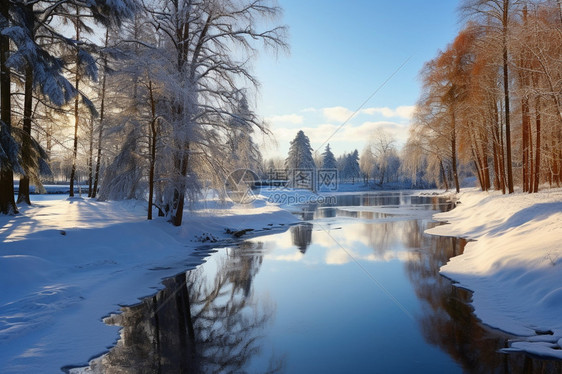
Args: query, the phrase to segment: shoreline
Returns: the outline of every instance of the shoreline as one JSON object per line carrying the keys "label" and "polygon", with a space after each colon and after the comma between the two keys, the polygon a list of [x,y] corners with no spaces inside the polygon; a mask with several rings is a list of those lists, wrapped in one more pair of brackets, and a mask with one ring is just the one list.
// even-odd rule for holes
{"label": "shoreline", "polygon": [[425,231],[432,235],[461,237],[469,240],[463,254],[450,259],[448,263],[441,267],[440,273],[454,282],[456,286],[472,291],[474,312],[482,323],[518,337],[509,341],[509,347],[501,350],[505,352],[524,352],[543,357],[562,359],[562,322],[559,317],[562,312],[562,245],[559,241],[562,236],[562,188],[541,191],[536,194],[516,193],[508,196],[497,192],[484,192],[474,189],[465,189],[454,195],[458,200],[457,206],[451,211],[435,214],[433,218],[446,224]]}
{"label": "shoreline", "polygon": [[[0,216],[0,239],[2,246],[0,253],[0,282],[3,286],[0,305],[0,372],[60,372],[62,367],[85,366],[92,359],[108,351],[119,337],[120,327],[105,325],[103,318],[113,313],[118,313],[121,305],[134,304],[163,287],[162,280],[181,272],[194,268],[205,261],[203,253],[211,248],[226,247],[241,240],[286,230],[299,219],[277,206],[258,199],[252,206],[238,206],[211,201],[195,206],[193,212],[185,212],[183,227],[174,227],[162,218],[147,222],[145,203],[136,201],[101,202],[85,198],[72,199],[51,195],[35,198],[33,207],[24,207],[17,216]],[[239,239],[233,235],[241,230]]]}

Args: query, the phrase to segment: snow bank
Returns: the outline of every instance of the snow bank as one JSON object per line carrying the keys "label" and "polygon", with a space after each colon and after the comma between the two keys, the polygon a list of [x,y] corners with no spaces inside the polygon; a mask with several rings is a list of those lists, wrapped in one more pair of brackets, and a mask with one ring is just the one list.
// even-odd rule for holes
{"label": "snow bank", "polygon": [[272,204],[257,200],[253,206],[235,206],[211,202],[202,205],[192,212],[186,212],[183,227],[173,227],[162,219],[146,221],[146,204],[134,201],[116,202],[100,202],[81,198],[67,199],[61,196],[35,197],[35,206],[22,209],[22,213],[16,216],[0,216],[0,372],[51,373],[60,371],[63,365],[85,365],[91,358],[107,350],[118,339],[118,327],[104,325],[102,317],[118,310],[120,305],[136,303],[141,297],[154,293],[163,278],[194,267],[202,262],[205,252],[201,247],[226,245],[236,240],[230,233],[253,228],[246,236],[285,230],[288,225],[297,221],[294,216]]}
{"label": "snow bank", "polygon": [[502,195],[498,193],[484,193],[473,190],[464,191],[457,195],[461,203],[452,211],[436,214],[433,218],[450,223],[428,230],[429,235],[457,236],[476,240],[466,245],[464,254],[453,258],[441,268],[441,273],[456,282],[460,286],[474,291],[473,300],[476,315],[486,324],[522,337],[513,341],[505,351],[525,351],[533,354],[562,358],[562,189],[553,189],[534,194],[522,194]]}

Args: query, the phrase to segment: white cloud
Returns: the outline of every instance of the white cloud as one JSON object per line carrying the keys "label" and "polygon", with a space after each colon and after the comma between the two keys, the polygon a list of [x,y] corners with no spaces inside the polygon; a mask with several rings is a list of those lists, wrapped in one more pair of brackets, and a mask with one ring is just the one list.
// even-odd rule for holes
{"label": "white cloud", "polygon": [[302,124],[304,120],[304,117],[300,115],[294,114],[287,114],[285,115],[280,115],[268,117],[265,118],[266,121],[275,124]]}
{"label": "white cloud", "polygon": [[407,119],[411,119],[416,109],[416,106],[400,106],[396,108],[397,117],[401,117]]}
{"label": "white cloud", "polygon": [[[367,121],[357,125],[348,124],[340,128],[340,124],[320,124],[307,127],[302,127],[296,128],[287,126],[281,127],[276,127],[272,130],[279,146],[278,152],[281,157],[285,157],[288,150],[289,143],[295,138],[298,130],[302,130],[309,138],[313,149],[322,152],[325,146],[325,142],[330,144],[334,153],[337,155],[357,149],[361,150],[369,140],[372,135],[379,129],[383,129],[394,137],[399,147],[406,142],[409,132],[409,125],[390,121]],[[267,158],[269,155],[267,151],[274,152],[273,148],[265,151]]]}
{"label": "white cloud", "polygon": [[344,137],[351,139],[365,139],[366,142],[377,130],[382,129],[392,135],[398,143],[405,143],[409,134],[409,124],[404,124],[388,121],[376,121],[374,122],[363,122],[360,126],[347,128]]}
{"label": "white cloud", "polygon": [[409,134],[409,120],[415,110],[415,106],[399,106],[393,109],[388,107],[366,108],[358,112],[359,117],[342,126],[353,114],[351,110],[342,106],[337,106],[319,109],[309,108],[302,109],[296,114],[277,115],[266,118],[270,123],[278,148],[272,146],[268,143],[262,150],[265,157],[286,157],[289,145],[300,129],[309,137],[313,149],[322,152],[326,143],[330,143],[333,151],[337,155],[357,149],[362,149],[376,131],[382,128],[396,139],[398,149],[405,144]]}
{"label": "white cloud", "polygon": [[379,108],[368,108],[361,110],[361,113],[367,114],[369,115],[380,114],[384,116],[385,117],[390,118],[395,116],[395,111],[387,107],[381,107]]}
{"label": "white cloud", "polygon": [[345,107],[337,106],[338,107],[323,108],[322,111],[324,116],[326,120],[330,121],[343,122],[347,120],[352,116],[353,112]]}
{"label": "white cloud", "polygon": [[304,256],[301,252],[297,251],[291,254],[279,255],[276,256],[270,255],[265,256],[268,257],[266,258],[276,261],[280,261],[297,262],[302,260]]}
{"label": "white cloud", "polygon": [[325,262],[326,264],[331,265],[342,265],[347,263],[351,261],[350,255],[343,250],[341,249],[337,248],[335,249],[331,249],[326,253]]}
{"label": "white cloud", "polygon": [[412,118],[412,116],[415,110],[415,106],[398,106],[395,110],[387,107],[383,107],[375,108],[377,107],[363,109],[361,112],[362,113],[370,115],[380,114],[387,118],[393,118],[397,117],[401,118],[408,119]]}
{"label": "white cloud", "polygon": [[[359,115],[381,115],[386,118],[392,118],[411,119],[415,110],[415,106],[399,106],[394,109],[387,107],[372,107],[359,110],[356,114]],[[342,123],[354,116],[354,112],[347,108],[340,106],[322,108],[322,113],[327,121]],[[309,108],[300,112],[308,111],[312,112],[314,108]]]}

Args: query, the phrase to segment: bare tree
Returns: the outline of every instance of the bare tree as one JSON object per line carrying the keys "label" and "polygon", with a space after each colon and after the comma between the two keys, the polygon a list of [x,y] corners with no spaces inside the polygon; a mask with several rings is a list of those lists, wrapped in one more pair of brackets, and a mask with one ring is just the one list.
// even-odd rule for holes
{"label": "bare tree", "polygon": [[[161,77],[165,81],[163,93],[168,102],[168,112],[162,114],[162,120],[168,124],[173,134],[173,166],[170,181],[173,185],[172,194],[164,197],[173,225],[181,225],[186,192],[195,177],[195,169],[205,165],[215,172],[224,168],[216,154],[225,154],[219,148],[224,147],[229,118],[235,117],[236,99],[240,81],[256,86],[257,81],[248,68],[248,59],[257,52],[257,42],[262,42],[266,47],[285,48],[284,27],[279,26],[263,31],[257,30],[259,20],[266,18],[277,18],[281,9],[271,2],[263,0],[239,2],[175,0],[154,2],[146,8],[151,16],[151,23],[161,38],[161,47],[167,50],[170,57]],[[265,132],[265,126],[254,117],[248,117],[245,122]],[[243,53],[236,55],[230,51],[234,48]],[[191,164],[196,158],[198,166]]]}

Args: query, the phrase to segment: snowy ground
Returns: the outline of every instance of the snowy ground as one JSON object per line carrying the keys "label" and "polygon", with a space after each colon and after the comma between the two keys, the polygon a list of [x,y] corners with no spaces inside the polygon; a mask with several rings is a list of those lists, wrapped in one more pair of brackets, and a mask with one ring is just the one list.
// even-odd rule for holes
{"label": "snowy ground", "polygon": [[562,359],[562,189],[553,189],[534,194],[517,193],[512,195],[503,195],[496,193],[484,193],[473,190],[466,190],[457,195],[461,202],[453,211],[436,214],[433,218],[450,223],[427,231],[431,234],[449,236],[459,236],[476,240],[467,244],[463,255],[455,257],[441,268],[441,273],[457,282],[459,286],[472,290],[475,314],[486,324],[523,338],[513,340],[505,351],[522,351],[544,356],[550,356]]}
{"label": "snowy ground", "polygon": [[154,293],[161,279],[198,265],[206,252],[200,247],[225,245],[235,240],[226,230],[256,229],[248,233],[242,238],[283,230],[297,218],[275,205],[257,199],[251,206],[237,206],[208,201],[186,214],[182,228],[173,227],[162,219],[147,222],[145,203],[131,201],[110,203],[78,198],[70,200],[63,196],[33,196],[35,204],[15,216],[0,216],[0,350],[0,372],[50,373],[59,372],[62,365],[84,365],[91,358],[107,350],[118,339],[118,327],[104,325],[101,318],[118,310],[120,305],[136,303],[139,298]]}
{"label": "snowy ground", "polygon": [[[194,212],[186,214],[182,228],[175,228],[160,218],[148,223],[144,203],[130,201],[105,203],[79,198],[71,200],[59,195],[34,196],[35,204],[15,217],[0,216],[0,372],[59,372],[62,365],[84,365],[91,358],[107,350],[118,338],[118,328],[101,323],[102,318],[125,304],[133,304],[141,297],[154,293],[162,278],[199,265],[207,252],[200,248],[226,245],[234,240],[225,230],[255,229],[242,238],[283,230],[297,219],[280,207],[298,211],[297,202],[314,203],[321,197],[308,191],[285,191],[266,191],[250,206],[239,206],[207,200],[194,207]],[[476,240],[467,245],[464,254],[452,259],[441,272],[474,292],[475,313],[487,324],[523,337],[513,342],[508,350],[519,350],[562,358],[562,222],[562,188],[533,195],[523,194],[507,195],[466,190],[457,196],[461,202],[453,211],[439,214],[434,218],[451,223],[429,230],[431,234],[466,237]],[[350,186],[337,194],[353,192]]]}

